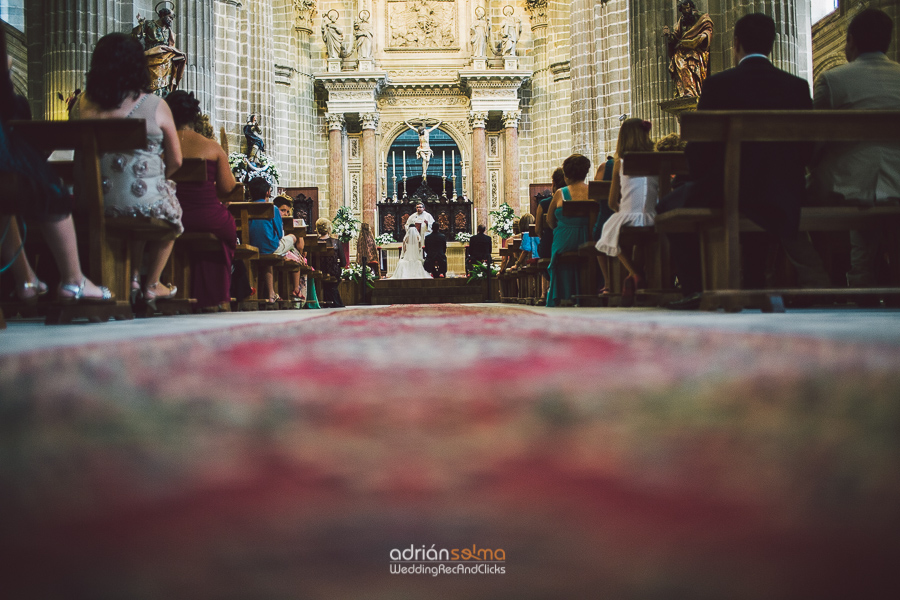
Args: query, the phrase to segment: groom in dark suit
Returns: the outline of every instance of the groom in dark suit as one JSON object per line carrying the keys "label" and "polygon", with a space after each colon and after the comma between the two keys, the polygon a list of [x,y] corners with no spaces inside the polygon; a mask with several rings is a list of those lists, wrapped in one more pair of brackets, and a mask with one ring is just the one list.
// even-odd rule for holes
{"label": "groom in dark suit", "polygon": [[[805,167],[811,156],[812,146],[807,144],[776,144],[746,143],[742,152],[739,206],[741,212],[779,240],[797,270],[802,285],[828,285],[821,262],[808,240],[797,237],[801,203],[805,193]],[[808,110],[813,107],[807,82],[775,67],[769,60],[776,34],[775,22],[766,14],[754,13],[740,18],[735,25],[733,44],[734,68],[712,75],[704,82],[697,110]],[[685,150],[693,182],[678,188],[660,201],[658,214],[677,208],[721,207],[723,203],[724,171],[724,149],[722,144],[690,142]],[[699,307],[699,293],[702,289],[699,240],[695,234],[670,235],[673,255],[685,300],[670,304],[670,308],[690,309]],[[765,240],[755,240],[755,244],[745,247],[745,287],[762,287],[765,263]]]}
{"label": "groom in dark suit", "polygon": [[447,271],[447,260],[446,256],[447,238],[441,231],[436,221],[434,230],[425,238],[424,246],[425,252],[425,270],[432,274],[433,278],[444,278]]}

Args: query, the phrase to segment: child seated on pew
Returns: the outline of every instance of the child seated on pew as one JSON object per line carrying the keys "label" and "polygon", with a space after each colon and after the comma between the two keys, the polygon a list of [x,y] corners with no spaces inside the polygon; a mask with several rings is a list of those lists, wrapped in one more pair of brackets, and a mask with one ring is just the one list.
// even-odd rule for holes
{"label": "child seated on pew", "polygon": [[[292,300],[300,302],[305,301],[307,285],[306,284],[306,276],[302,274],[300,269],[292,273],[293,285],[292,296]],[[275,198],[274,204],[278,209],[282,218],[289,218],[293,220],[296,225],[300,220],[294,219],[293,200],[284,193]],[[303,254],[305,246],[304,238],[299,236],[294,236],[295,241],[293,250],[287,252],[284,256],[285,259],[303,265],[307,265],[307,261]]]}
{"label": "child seated on pew", "polygon": [[[293,234],[284,235],[282,217],[279,210],[271,219],[252,219],[249,224],[249,232],[250,244],[257,247],[261,254],[272,254],[280,256],[284,256],[295,248],[296,238]],[[248,188],[254,202],[270,202],[272,195],[272,185],[261,176],[250,180]],[[261,266],[261,272],[266,283],[269,303],[280,299],[275,292],[273,270],[271,265]]]}
{"label": "child seated on pew", "polygon": [[529,228],[534,222],[534,217],[529,213],[525,213],[519,220],[519,229],[521,232],[520,252],[517,261],[513,268],[518,268],[526,265],[526,263],[533,263],[539,258],[538,247],[540,239],[537,235],[533,236],[529,233]]}
{"label": "child seated on pew", "polygon": [[622,226],[648,226],[654,224],[658,197],[658,176],[636,177],[623,175],[623,157],[626,152],[639,151],[654,151],[654,144],[650,137],[651,123],[637,118],[630,118],[622,124],[618,138],[609,199],[609,207],[615,212],[604,225],[600,239],[595,246],[600,253],[598,260],[606,284],[600,294],[608,293],[610,288],[609,267],[608,256],[617,256],[629,273],[626,279],[623,294],[623,305],[633,305],[635,290],[644,286],[644,277],[632,262],[629,253],[623,253],[619,243],[619,233]]}

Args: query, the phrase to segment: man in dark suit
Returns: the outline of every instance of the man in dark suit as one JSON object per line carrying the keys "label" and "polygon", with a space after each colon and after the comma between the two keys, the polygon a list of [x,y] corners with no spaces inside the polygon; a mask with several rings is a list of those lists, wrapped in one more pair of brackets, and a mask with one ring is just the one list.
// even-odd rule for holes
{"label": "man in dark suit", "polygon": [[[790,261],[797,267],[801,286],[828,285],[821,262],[808,240],[798,236],[801,201],[805,193],[805,166],[810,159],[812,148],[809,144],[776,144],[755,143],[744,145],[741,157],[741,183],[739,206],[741,212],[783,243]],[[747,14],[735,23],[733,46],[735,67],[709,77],[704,83],[697,110],[807,110],[813,107],[807,82],[775,67],[769,60],[776,34],[774,21],[764,13]],[[724,149],[721,143],[688,143],[686,152],[693,181],[678,188],[661,200],[657,213],[684,207],[720,207],[723,203],[724,171]],[[672,251],[685,299],[671,304],[671,308],[698,309],[702,284],[698,236],[691,234],[671,235]],[[744,246],[744,287],[763,287],[765,261],[765,239],[757,239]]]}
{"label": "man in dark suit", "polygon": [[434,230],[425,238],[424,247],[426,254],[424,268],[435,278],[444,278],[447,271],[447,260],[446,256],[447,238],[441,231],[436,221]]}
{"label": "man in dark suit", "polygon": [[486,264],[491,264],[492,244],[491,237],[485,234],[486,229],[485,225],[478,225],[476,235],[472,236],[469,242],[467,268],[471,269],[471,265],[477,262],[482,262]]}

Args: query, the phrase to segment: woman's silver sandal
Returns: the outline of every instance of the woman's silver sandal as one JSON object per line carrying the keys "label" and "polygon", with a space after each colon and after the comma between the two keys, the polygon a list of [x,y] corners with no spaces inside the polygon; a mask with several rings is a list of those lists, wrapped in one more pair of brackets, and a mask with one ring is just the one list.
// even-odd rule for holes
{"label": "woman's silver sandal", "polygon": [[[84,291],[87,279],[83,277],[80,284],[60,284],[58,293],[59,302],[65,304],[88,303],[108,303],[113,301],[114,297],[110,290],[103,286],[98,286],[102,293],[102,297],[88,297],[84,296]],[[64,292],[72,294],[71,296],[63,296],[60,292]]]}

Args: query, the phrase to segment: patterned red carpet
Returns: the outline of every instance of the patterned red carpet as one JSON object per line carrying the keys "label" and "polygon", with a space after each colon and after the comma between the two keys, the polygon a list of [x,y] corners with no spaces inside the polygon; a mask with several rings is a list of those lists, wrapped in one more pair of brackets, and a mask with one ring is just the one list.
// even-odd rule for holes
{"label": "patterned red carpet", "polygon": [[442,305],[345,311],[282,326],[243,327],[207,334],[0,357],[0,575],[5,597],[87,599],[306,599],[851,598],[896,597],[900,589],[900,349],[785,336],[751,335],[603,322],[572,316],[549,317],[513,309]]}

